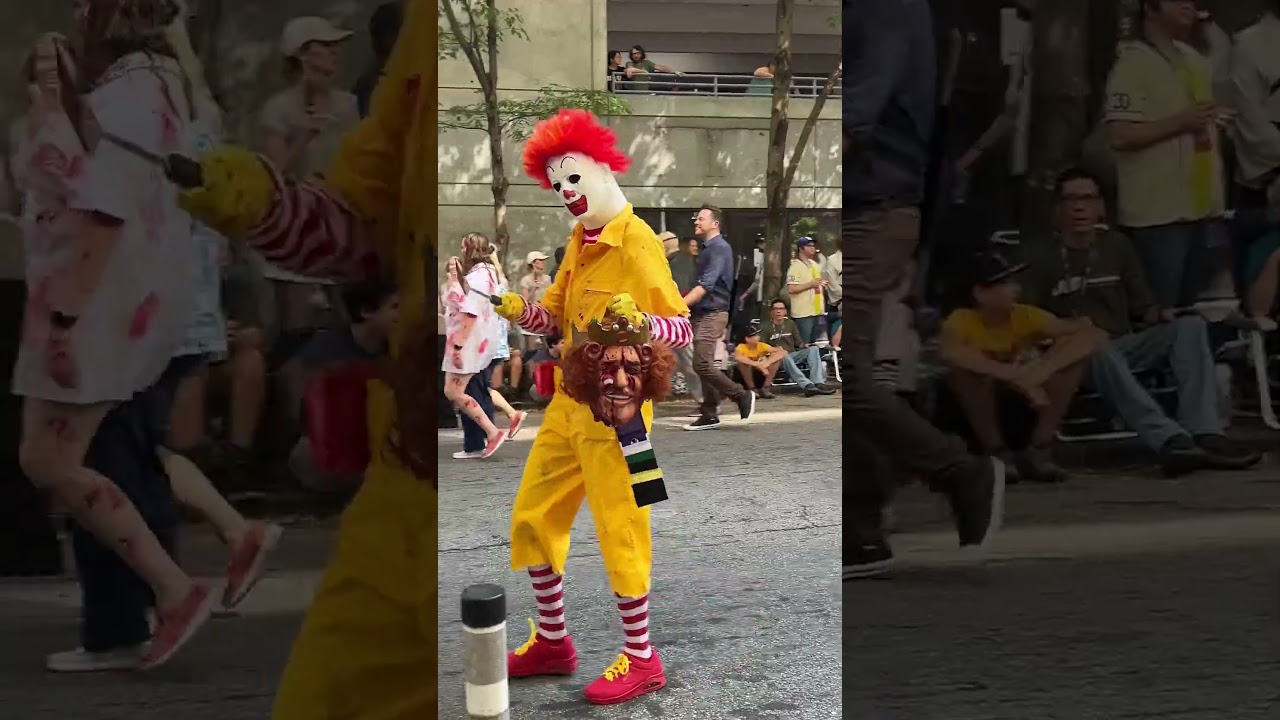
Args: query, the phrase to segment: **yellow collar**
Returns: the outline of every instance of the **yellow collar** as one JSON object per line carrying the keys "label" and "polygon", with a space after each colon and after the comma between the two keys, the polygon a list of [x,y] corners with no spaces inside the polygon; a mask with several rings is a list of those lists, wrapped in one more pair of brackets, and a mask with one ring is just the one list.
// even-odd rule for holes
{"label": "yellow collar", "polygon": [[[633,205],[627,204],[622,211],[605,225],[596,244],[603,244],[615,247],[620,246],[628,221],[634,216]],[[580,244],[585,234],[585,228],[579,223],[574,226],[573,239]]]}

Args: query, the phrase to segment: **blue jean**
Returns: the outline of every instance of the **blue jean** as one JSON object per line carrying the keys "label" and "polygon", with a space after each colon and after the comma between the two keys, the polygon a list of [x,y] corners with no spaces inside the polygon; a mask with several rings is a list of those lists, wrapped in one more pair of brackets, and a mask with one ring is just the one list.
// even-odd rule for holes
{"label": "blue jean", "polygon": [[[782,361],[782,368],[791,380],[804,389],[810,385],[825,383],[825,368],[821,358],[820,349],[815,346],[810,347],[792,352]],[[799,367],[800,362],[806,363],[807,375]]]}
{"label": "blue jean", "polygon": [[804,343],[810,344],[815,342],[821,328],[821,316],[810,316],[812,317],[794,318],[793,319],[800,336],[797,340]]}
{"label": "blue jean", "polygon": [[[494,416],[494,406],[489,393],[489,371],[475,373],[471,378],[466,388],[466,394],[478,403],[480,407],[491,421]],[[487,436],[484,430],[465,413],[459,413],[463,432],[464,442],[463,451],[468,452],[479,452],[485,449],[487,442]]]}
{"label": "blue jean", "polygon": [[[1199,316],[1187,316],[1139,332],[1113,338],[1091,357],[1092,384],[1131,430],[1137,433],[1147,447],[1158,452],[1175,436],[1219,435],[1224,431],[1219,411],[1215,364],[1210,350],[1207,323]],[[1172,370],[1177,382],[1178,404],[1176,421],[1166,415],[1162,407],[1138,381],[1132,373],[1166,367]]]}
{"label": "blue jean", "polygon": [[1167,308],[1181,307],[1193,304],[1219,271],[1230,268],[1231,243],[1226,222],[1216,217],[1202,220],[1132,229],[1128,231],[1139,256],[1156,303]]}
{"label": "blue jean", "polygon": [[[169,481],[158,455],[167,418],[157,411],[168,406],[164,399],[171,396],[170,390],[158,384],[115,407],[107,414],[90,444],[85,465],[113,481],[135,506],[151,530],[171,555],[175,553],[177,514]],[[72,523],[72,544],[82,595],[81,644],[87,651],[99,651],[136,646],[151,638],[147,612],[154,604],[154,597],[149,586],[124,563],[113,549],[103,546],[92,534]]]}

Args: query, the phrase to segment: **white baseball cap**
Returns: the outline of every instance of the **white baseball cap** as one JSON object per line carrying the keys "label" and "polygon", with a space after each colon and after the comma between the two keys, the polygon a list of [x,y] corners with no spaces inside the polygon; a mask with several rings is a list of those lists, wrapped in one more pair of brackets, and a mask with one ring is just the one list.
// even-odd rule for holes
{"label": "white baseball cap", "polygon": [[289,58],[296,57],[305,45],[311,42],[333,43],[345,41],[352,36],[352,32],[338,27],[325,18],[310,16],[294,18],[286,24],[282,33],[281,50],[283,56]]}
{"label": "white baseball cap", "polygon": [[538,260],[545,260],[549,258],[549,256],[539,251],[532,251],[527,254],[525,264],[527,266]]}

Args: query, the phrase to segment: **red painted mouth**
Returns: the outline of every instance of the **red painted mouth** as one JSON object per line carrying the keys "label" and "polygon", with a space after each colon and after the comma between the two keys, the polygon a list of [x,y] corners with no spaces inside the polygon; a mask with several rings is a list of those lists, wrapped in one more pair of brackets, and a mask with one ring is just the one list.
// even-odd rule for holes
{"label": "red painted mouth", "polygon": [[588,208],[587,198],[581,195],[578,199],[566,205],[567,208],[575,217],[580,216],[586,213]]}

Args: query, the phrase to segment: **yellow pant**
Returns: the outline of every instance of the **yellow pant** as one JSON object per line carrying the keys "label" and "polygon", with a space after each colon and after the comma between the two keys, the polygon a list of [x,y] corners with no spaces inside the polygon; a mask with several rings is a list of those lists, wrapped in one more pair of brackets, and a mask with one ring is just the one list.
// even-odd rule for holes
{"label": "yellow pant", "polygon": [[[649,589],[652,558],[648,507],[637,507],[632,492],[628,470],[614,431],[594,421],[589,408],[557,392],[549,406],[527,462],[513,508],[511,536],[511,566],[516,570],[547,563],[562,575],[568,552],[572,524],[585,496],[595,521],[602,555],[613,591],[620,595],[632,597],[644,595]],[[647,427],[651,426],[651,408],[646,404],[643,412]]]}
{"label": "yellow pant", "polygon": [[368,469],[363,487],[344,514],[334,556],[295,643],[275,700],[272,720],[421,720],[437,714],[437,496],[429,481],[418,479],[402,470],[376,462]]}

